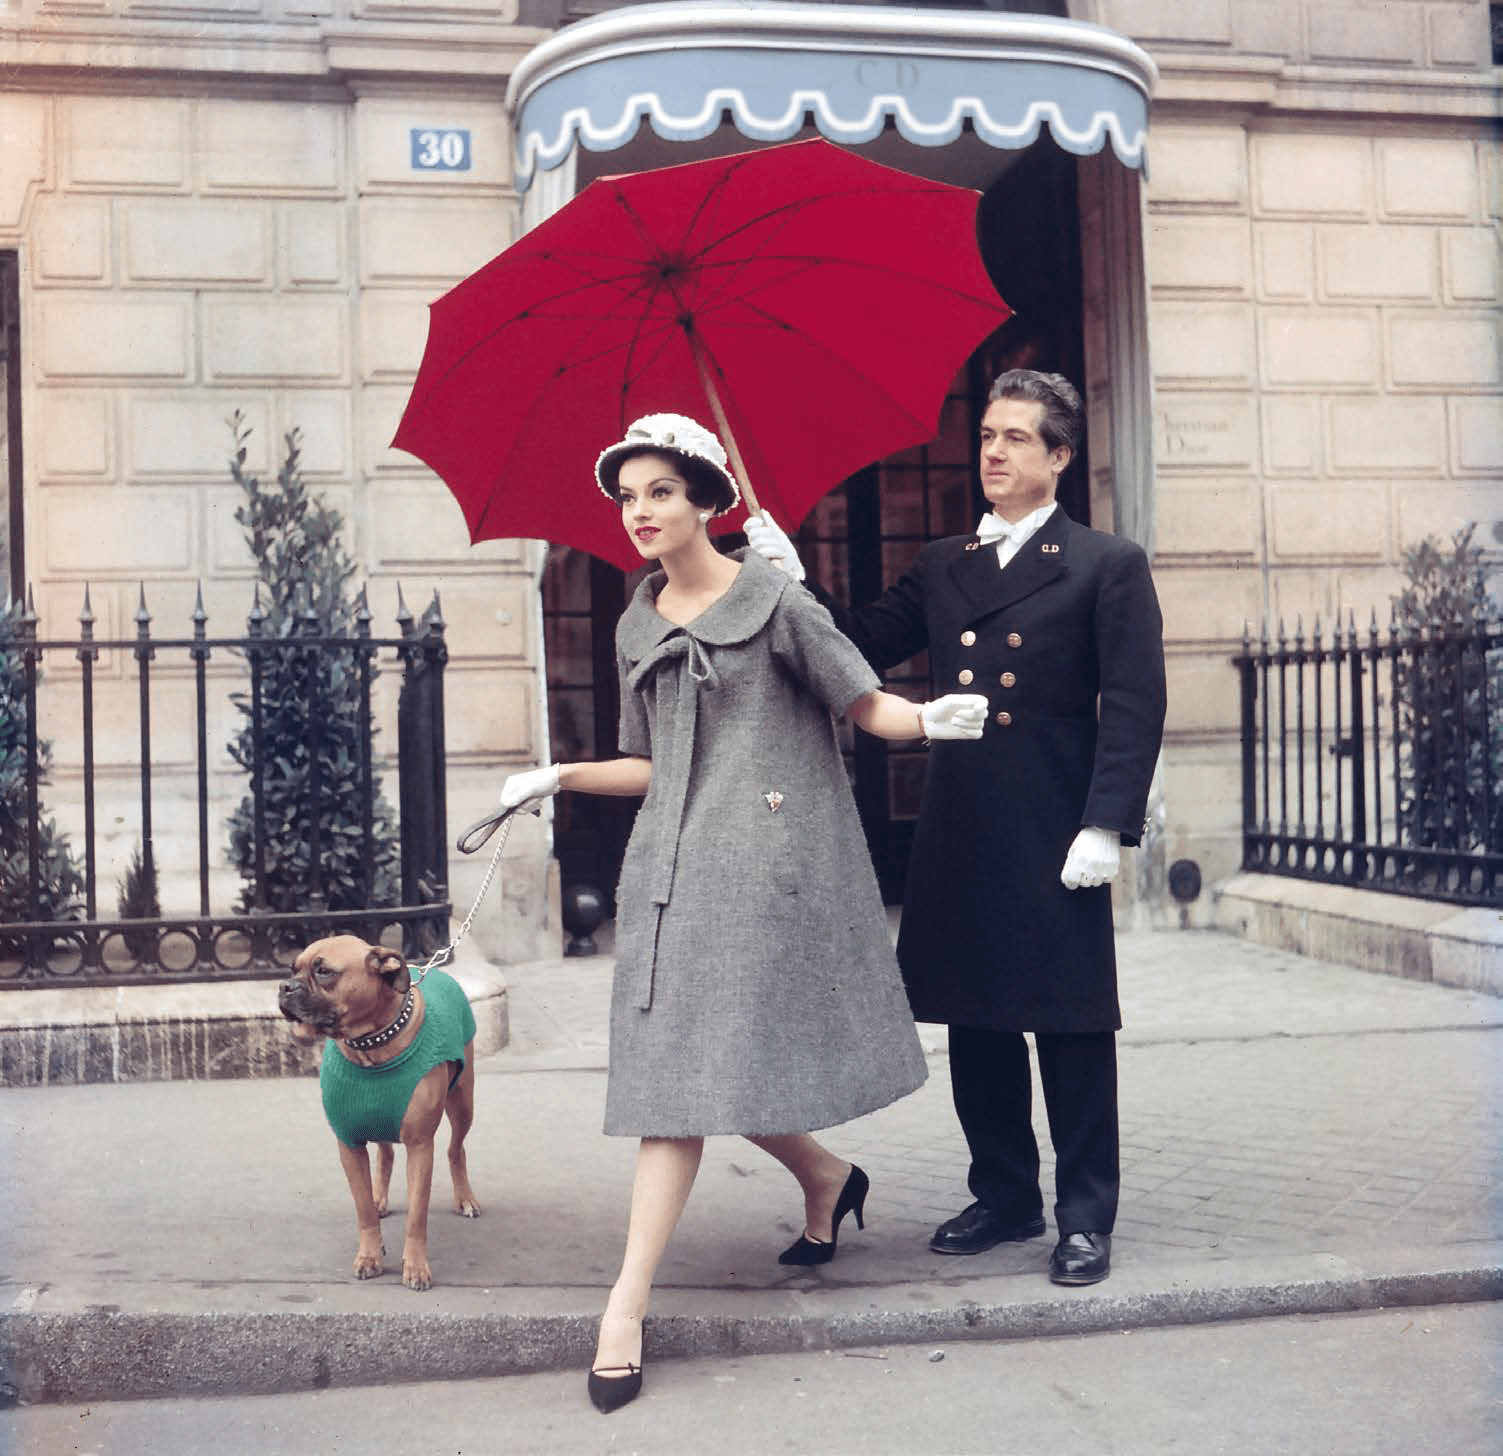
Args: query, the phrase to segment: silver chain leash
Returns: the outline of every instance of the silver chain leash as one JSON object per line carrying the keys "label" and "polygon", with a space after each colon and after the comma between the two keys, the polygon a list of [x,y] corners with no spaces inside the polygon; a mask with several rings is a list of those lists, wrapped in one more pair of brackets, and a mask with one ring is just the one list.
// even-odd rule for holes
{"label": "silver chain leash", "polygon": [[499,828],[500,834],[489,864],[470,909],[448,945],[432,954],[426,963],[411,970],[412,979],[419,985],[428,972],[448,962],[468,932],[500,864],[501,858],[512,827],[513,809],[481,821],[465,830],[457,843],[462,852],[469,853],[478,848]]}

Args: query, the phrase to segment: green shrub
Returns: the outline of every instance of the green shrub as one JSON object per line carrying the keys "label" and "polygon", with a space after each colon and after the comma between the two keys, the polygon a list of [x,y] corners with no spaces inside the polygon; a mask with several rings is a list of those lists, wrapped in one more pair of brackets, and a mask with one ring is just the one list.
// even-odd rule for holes
{"label": "green shrub", "polygon": [[1392,599],[1394,627],[1408,649],[1395,657],[1394,678],[1400,770],[1399,822],[1402,842],[1411,847],[1473,851],[1503,845],[1503,653],[1483,651],[1480,641],[1489,619],[1499,610],[1489,597],[1483,550],[1471,543],[1475,527],[1469,524],[1447,543],[1433,536],[1405,549],[1401,563],[1408,585]]}
{"label": "green shrub", "polygon": [[[230,855],[244,881],[239,911],[342,910],[396,904],[398,896],[398,843],[392,810],[375,786],[372,851],[367,855],[362,819],[361,749],[372,726],[361,705],[359,661],[352,651],[310,647],[301,651],[275,650],[262,654],[261,750],[264,895],[256,895],[253,797],[248,794],[230,820]],[[258,568],[262,636],[273,641],[295,640],[301,635],[354,636],[362,603],[348,594],[355,566],[341,544],[342,517],[308,491],[302,475],[299,431],[289,432],[275,485],[267,485],[245,469],[249,429],[238,411],[230,420],[235,447],[229,469],[244,498],[235,512]],[[229,748],[236,763],[251,773],[254,759],[250,694],[237,694],[234,702],[247,721]],[[318,753],[319,865],[313,873],[312,752],[314,742]],[[316,883],[322,898],[311,896]]]}
{"label": "green shrub", "polygon": [[[27,783],[27,727],[25,662],[21,648],[23,608],[19,601],[0,610],[0,923],[33,919],[29,890],[29,825]],[[39,813],[36,826],[39,848],[39,879],[37,919],[58,921],[77,918],[84,886],[82,874],[67,842],[54,823]],[[51,767],[51,743],[39,738],[37,748],[39,781],[46,783]]]}

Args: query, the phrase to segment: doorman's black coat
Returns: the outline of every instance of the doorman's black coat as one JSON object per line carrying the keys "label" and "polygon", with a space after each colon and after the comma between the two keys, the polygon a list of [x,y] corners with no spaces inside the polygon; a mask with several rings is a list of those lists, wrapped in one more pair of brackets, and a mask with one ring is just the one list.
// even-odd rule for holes
{"label": "doorman's black coat", "polygon": [[879,601],[836,617],[875,668],[884,670],[928,648],[935,693],[980,692],[990,700],[990,715],[982,741],[932,745],[921,813],[914,840],[897,953],[918,1020],[1005,1030],[1096,1032],[1119,1028],[1110,887],[1066,890],[1059,877],[1068,849],[1083,825],[1117,830],[1126,846],[1139,843],[1166,710],[1162,620],[1146,557],[1139,546],[1080,526],[1058,508],[1004,569],[999,570],[994,546],[974,547],[975,537],[948,537],[923,547],[910,570]]}

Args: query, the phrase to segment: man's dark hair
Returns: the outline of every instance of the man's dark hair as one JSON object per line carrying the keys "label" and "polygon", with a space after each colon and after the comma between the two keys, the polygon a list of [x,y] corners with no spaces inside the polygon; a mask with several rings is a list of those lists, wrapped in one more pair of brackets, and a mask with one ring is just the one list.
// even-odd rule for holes
{"label": "man's dark hair", "polygon": [[993,383],[988,395],[988,403],[1003,399],[1020,399],[1043,405],[1039,430],[1046,447],[1051,451],[1063,445],[1070,449],[1072,460],[1079,458],[1084,431],[1084,413],[1080,394],[1062,374],[1015,368],[1003,373]]}

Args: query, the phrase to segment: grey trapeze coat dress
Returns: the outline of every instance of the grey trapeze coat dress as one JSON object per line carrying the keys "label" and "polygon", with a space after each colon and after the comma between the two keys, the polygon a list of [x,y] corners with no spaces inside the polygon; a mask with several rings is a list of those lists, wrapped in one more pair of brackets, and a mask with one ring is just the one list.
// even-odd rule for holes
{"label": "grey trapeze coat dress", "polygon": [[652,760],[652,780],[627,847],[617,894],[617,937],[605,1130],[608,1134],[663,1137],[806,1132],[838,1124],[891,1103],[923,1083],[926,1066],[899,976],[878,889],[831,721],[880,682],[820,604],[758,554],[745,551],[738,575],[726,594],[684,628],[667,621],[654,606],[665,579],[657,572],[641,584],[616,629],[621,693],[620,749]]}

